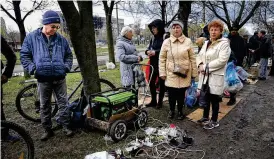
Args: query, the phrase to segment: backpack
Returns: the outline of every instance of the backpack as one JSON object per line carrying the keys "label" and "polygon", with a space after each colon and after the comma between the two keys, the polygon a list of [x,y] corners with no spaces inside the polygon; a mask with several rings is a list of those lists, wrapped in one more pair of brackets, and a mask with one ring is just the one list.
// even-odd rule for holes
{"label": "backpack", "polygon": [[69,109],[71,113],[71,117],[70,126],[73,128],[83,128],[85,124],[86,115],[83,115],[84,111],[85,108],[87,104],[88,104],[85,96],[84,95],[80,95],[82,96],[71,103],[69,105]]}

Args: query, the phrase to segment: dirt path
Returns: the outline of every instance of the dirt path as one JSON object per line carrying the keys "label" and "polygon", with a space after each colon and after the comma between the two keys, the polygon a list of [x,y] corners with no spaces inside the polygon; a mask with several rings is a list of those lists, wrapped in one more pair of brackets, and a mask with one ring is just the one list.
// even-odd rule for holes
{"label": "dirt path", "polygon": [[[190,149],[196,149],[194,148],[202,149],[206,151],[205,159],[227,159],[225,158],[234,159],[274,159],[274,95],[274,77],[265,81],[260,81],[255,85],[246,85],[239,95],[244,98],[229,114],[220,121],[220,127],[212,130],[205,130],[189,121],[183,124],[182,127],[188,130],[189,134],[193,135],[195,142],[194,146]],[[199,157],[195,155],[194,158]]]}

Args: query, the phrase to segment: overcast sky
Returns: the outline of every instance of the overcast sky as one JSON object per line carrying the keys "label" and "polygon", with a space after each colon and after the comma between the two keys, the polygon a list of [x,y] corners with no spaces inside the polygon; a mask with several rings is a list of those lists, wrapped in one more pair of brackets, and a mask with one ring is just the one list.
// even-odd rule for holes
{"label": "overcast sky", "polygon": [[[40,26],[43,13],[47,10],[38,11],[40,10],[36,11],[27,17],[24,23],[27,32],[34,30]],[[124,24],[126,25],[133,24],[134,22],[134,18],[129,14],[121,10],[118,10],[118,17],[122,19],[124,19]],[[11,19],[2,11],[1,12],[1,17],[3,17],[5,21],[7,29],[10,28],[19,31],[19,30],[15,22]],[[94,15],[100,16],[103,17],[105,16],[104,12],[103,7],[102,5],[98,6],[94,6]],[[145,24],[147,24],[153,20],[149,18],[144,15],[140,15],[141,17],[141,27],[144,28]],[[32,4],[33,3],[28,0],[23,0],[20,6],[29,10],[32,5]],[[51,9],[51,10],[60,11],[60,9],[57,3],[52,3],[55,4],[50,6],[48,10]],[[250,32],[248,33],[253,34],[253,28],[251,24],[244,25],[246,26],[244,27]],[[116,11],[114,8],[112,15],[115,19],[116,17]],[[3,3],[3,7],[7,7],[7,4]],[[9,12],[14,16],[14,12],[12,11]],[[24,12],[22,16],[24,16],[25,13]],[[56,0],[51,0],[54,1]]]}
{"label": "overcast sky", "polygon": [[[46,10],[42,10],[44,11],[37,10],[26,18],[24,23],[27,31],[31,30],[35,30],[37,28],[41,25],[41,22],[42,16]],[[124,19],[124,24],[127,25],[132,24],[134,23],[134,19],[132,18],[130,14],[123,12],[125,11],[119,10],[118,11],[118,16],[120,19]],[[5,21],[6,25],[7,28],[11,28],[14,30],[15,30],[19,31],[18,27],[15,22],[11,19],[2,11],[1,12],[1,17],[3,17]],[[104,10],[102,5],[98,6],[94,6],[94,12],[93,14],[98,16],[105,17]],[[30,7],[28,6],[32,6],[32,3],[31,2],[27,0],[23,0],[20,6],[23,7],[24,7],[29,10]],[[151,20],[147,17],[143,16],[141,20],[141,27],[144,28],[145,24],[149,23]],[[57,4],[50,7],[47,10],[51,10],[60,11],[58,4]],[[116,17],[116,11],[114,8],[112,15],[115,19]],[[12,11],[9,12],[14,16],[14,12]],[[6,8],[6,4],[4,2],[3,4]],[[23,13],[22,17],[23,16],[27,13]]]}

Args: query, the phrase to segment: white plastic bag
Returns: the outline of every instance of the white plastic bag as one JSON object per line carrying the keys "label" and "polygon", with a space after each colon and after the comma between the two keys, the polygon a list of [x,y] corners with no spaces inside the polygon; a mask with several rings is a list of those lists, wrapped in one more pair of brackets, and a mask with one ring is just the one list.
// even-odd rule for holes
{"label": "white plastic bag", "polygon": [[248,77],[251,76],[250,74],[245,71],[242,67],[238,66],[236,68],[237,73],[239,78],[243,81],[247,80]]}
{"label": "white plastic bag", "polygon": [[107,69],[115,69],[115,64],[112,62],[106,62],[106,65]]}

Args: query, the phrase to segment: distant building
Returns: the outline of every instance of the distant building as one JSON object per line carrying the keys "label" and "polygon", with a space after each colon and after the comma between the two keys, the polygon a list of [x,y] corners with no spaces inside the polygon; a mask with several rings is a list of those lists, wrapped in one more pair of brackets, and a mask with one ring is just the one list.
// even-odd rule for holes
{"label": "distant building", "polygon": [[[121,30],[124,26],[124,19],[119,19],[118,17],[118,27],[117,24],[117,19],[113,17],[112,18],[112,26],[113,34],[113,38],[115,41],[118,35],[119,35]],[[99,17],[102,19],[103,27],[99,29],[96,29],[96,39],[99,40],[105,40],[106,42],[107,37],[106,22],[106,18],[104,17]]]}

